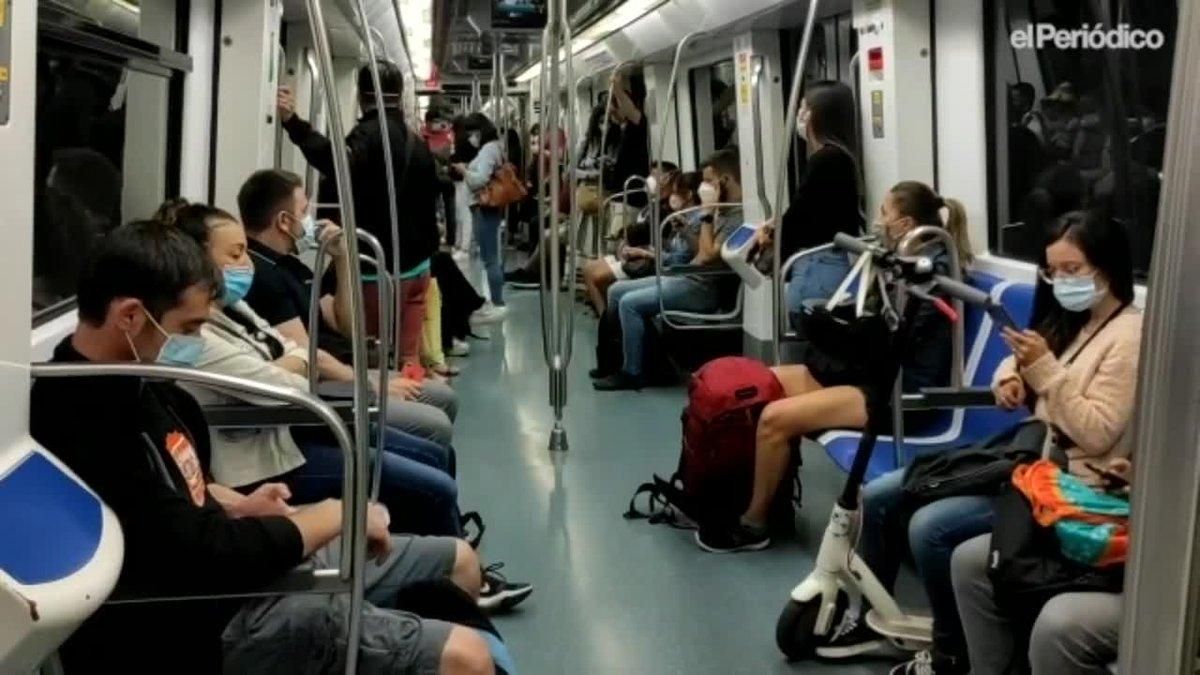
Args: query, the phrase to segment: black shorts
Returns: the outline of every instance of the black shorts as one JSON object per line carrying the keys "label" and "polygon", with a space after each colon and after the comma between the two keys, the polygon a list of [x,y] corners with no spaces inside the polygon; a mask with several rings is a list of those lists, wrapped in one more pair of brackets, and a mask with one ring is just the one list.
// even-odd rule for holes
{"label": "black shorts", "polygon": [[[804,364],[813,378],[823,387],[848,386],[858,388],[863,394],[868,411],[877,410],[883,417],[880,428],[882,433],[890,433],[894,431],[893,386],[881,387],[871,379],[876,375],[860,364],[842,362],[827,355],[810,345],[804,360]],[[943,416],[937,411],[930,411],[925,410],[904,412],[904,433],[909,434],[923,430]]]}

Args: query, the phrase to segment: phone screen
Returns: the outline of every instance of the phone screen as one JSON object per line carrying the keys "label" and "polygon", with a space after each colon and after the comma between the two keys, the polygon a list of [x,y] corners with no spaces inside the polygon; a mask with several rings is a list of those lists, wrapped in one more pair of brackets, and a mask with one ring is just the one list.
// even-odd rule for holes
{"label": "phone screen", "polygon": [[988,312],[996,323],[1001,327],[1006,327],[1017,331],[1021,330],[1015,321],[1007,311],[1003,305],[998,303],[993,303],[988,306]]}

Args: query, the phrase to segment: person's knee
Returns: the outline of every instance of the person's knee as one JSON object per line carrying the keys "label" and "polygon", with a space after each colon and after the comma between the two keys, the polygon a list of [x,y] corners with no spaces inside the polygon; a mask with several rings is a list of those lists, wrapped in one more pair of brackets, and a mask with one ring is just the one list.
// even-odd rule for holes
{"label": "person's knee", "polygon": [[476,630],[457,625],[451,632],[443,649],[440,669],[441,675],[494,675],[495,669],[486,640]]}
{"label": "person's knee", "polygon": [[1069,603],[1062,602],[1062,596],[1058,596],[1047,603],[1035,622],[1030,636],[1029,651],[1030,662],[1037,671],[1039,664],[1045,665],[1061,663],[1062,659],[1074,651],[1072,646],[1076,641],[1076,635],[1081,629],[1081,624],[1086,618],[1075,613]]}
{"label": "person's knee", "polygon": [[483,584],[480,560],[477,553],[466,541],[459,539],[455,541],[455,559],[450,579],[474,599],[478,598]]}
{"label": "person's knee", "polygon": [[767,405],[762,412],[757,428],[757,433],[760,451],[763,447],[776,446],[780,444],[786,444],[790,439],[791,421],[787,419],[786,408],[777,401]]}

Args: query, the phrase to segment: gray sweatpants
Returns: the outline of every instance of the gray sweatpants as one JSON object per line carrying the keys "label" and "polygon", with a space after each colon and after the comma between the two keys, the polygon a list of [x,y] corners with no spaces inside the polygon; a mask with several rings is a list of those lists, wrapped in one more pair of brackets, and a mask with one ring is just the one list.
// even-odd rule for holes
{"label": "gray sweatpants", "polygon": [[[1116,659],[1122,612],[1122,595],[1109,593],[1084,592],[1059,594],[1047,603],[1036,620],[1030,639],[1028,656],[1033,675],[1108,675],[1107,665]],[[1006,675],[1013,671],[1016,644],[1008,618],[996,607],[992,585],[987,573],[991,535],[984,535],[970,540],[957,547],[952,556],[952,583],[967,643],[972,675]]]}
{"label": "gray sweatpants", "polygon": [[[454,421],[458,411],[457,393],[448,385],[442,382],[429,380],[423,383],[421,391],[416,400],[406,401],[394,396],[389,396],[387,420],[390,427],[436,443],[448,448],[452,442]],[[353,384],[344,382],[322,382],[319,391],[324,398],[348,399],[353,397]]]}
{"label": "gray sweatpants", "polygon": [[[455,538],[393,536],[393,552],[382,565],[367,561],[365,584],[366,600],[360,645],[359,672],[382,675],[437,675],[440,671],[441,656],[454,624],[423,618],[391,608],[399,588],[415,582],[449,576],[453,570],[457,549]],[[275,673],[332,675],[344,671],[348,594],[329,595],[299,594],[250,601],[237,613],[223,634],[225,674]],[[334,568],[338,562],[338,543],[337,539],[312,558],[318,568]]]}

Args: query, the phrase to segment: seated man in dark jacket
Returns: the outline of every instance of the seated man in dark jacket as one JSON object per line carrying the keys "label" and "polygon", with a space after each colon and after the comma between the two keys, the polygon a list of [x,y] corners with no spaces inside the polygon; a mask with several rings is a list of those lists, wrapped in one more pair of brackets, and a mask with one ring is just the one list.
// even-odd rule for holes
{"label": "seated man in dark jacket", "polygon": [[[388,269],[402,280],[398,309],[402,314],[402,329],[398,344],[405,363],[419,366],[426,291],[429,281],[430,258],[438,247],[439,236],[436,213],[439,185],[435,161],[427,145],[407,127],[402,111],[403,77],[395,65],[380,61],[379,66],[385,110],[382,114],[377,108],[373,82],[368,66],[361,67],[358,77],[359,102],[363,114],[346,138],[353,189],[353,203],[357,224],[378,238],[385,252]],[[320,189],[320,203],[329,204],[337,202],[332,143],[295,113],[295,100],[289,88],[281,87],[277,103],[279,116],[290,139],[301,151],[308,162],[325,176]],[[399,262],[394,261],[388,186],[380,119],[386,120],[391,150],[399,231]],[[368,309],[369,331],[376,320]],[[327,214],[339,222],[338,214]]]}
{"label": "seated man in dark jacket", "polygon": [[[317,566],[337,565],[333,551],[324,549],[340,534],[342,506],[336,499],[298,509],[289,506],[286,487],[269,483],[247,497],[208,481],[209,431],[199,406],[175,385],[126,377],[78,377],[37,380],[31,394],[31,435],[66,464],[115,512],[123,531],[126,554],[116,593],[163,598],[253,591],[277,579],[312,555]],[[211,673],[226,672],[294,672],[320,663],[320,672],[336,672],[344,660],[345,596],[297,595],[253,600],[199,600],[105,605],[66,642],[61,652],[68,672],[138,672]],[[199,355],[197,335],[223,285],[200,248],[183,235],[152,223],[136,223],[119,228],[99,242],[82,274],[78,294],[80,326],[56,348],[54,362],[142,362],[186,366]],[[374,648],[363,651],[359,661],[364,672],[493,673],[487,642],[476,630],[383,608],[395,603],[398,589],[418,581],[448,577],[470,595],[479,591],[479,561],[471,549],[455,539],[389,536],[387,511],[373,504],[368,511],[368,549],[377,562],[367,565],[367,611],[362,640]]]}

